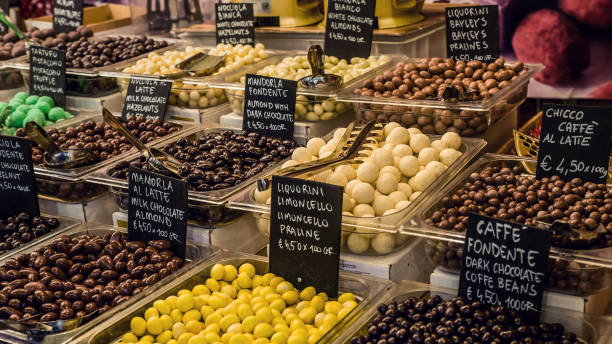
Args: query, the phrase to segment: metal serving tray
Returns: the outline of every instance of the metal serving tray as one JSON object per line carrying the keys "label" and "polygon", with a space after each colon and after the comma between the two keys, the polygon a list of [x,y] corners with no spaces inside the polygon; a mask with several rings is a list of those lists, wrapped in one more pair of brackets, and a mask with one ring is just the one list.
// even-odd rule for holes
{"label": "metal serving tray", "polygon": [[[144,312],[155,300],[176,294],[180,289],[189,289],[198,284],[203,284],[209,276],[213,265],[218,263],[223,264],[231,264],[237,266],[243,263],[250,263],[254,265],[258,274],[268,273],[268,259],[264,257],[244,254],[225,252],[215,256],[210,260],[199,265],[154,293],[148,295],[121,312],[111,319],[98,325],[91,331],[76,339],[75,343],[104,344],[116,342],[122,334],[129,331],[131,318],[135,316],[141,316]],[[365,312],[383,295],[391,288],[391,282],[376,278],[341,272],[339,279],[339,292],[353,292],[359,301],[359,305],[321,338],[317,343],[326,343],[339,334],[342,329],[356,317]]]}
{"label": "metal serving tray", "polygon": [[[418,209],[432,191],[437,189],[437,185],[443,185],[447,183],[472,161],[476,158],[481,151],[485,148],[486,144],[485,140],[474,138],[462,138],[462,144],[459,150],[464,154],[445,170],[441,176],[437,178],[435,182],[422,192],[422,194],[406,208],[390,215],[373,217],[342,216],[342,224],[347,226],[393,233],[397,232],[401,224],[409,219],[408,214],[411,214],[413,210]],[[228,207],[233,209],[249,211],[259,213],[270,213],[270,206],[256,202],[253,195],[256,186],[252,186],[233,197],[228,203]],[[428,135],[432,141],[440,138],[442,135]],[[327,168],[324,167],[309,174],[313,175]],[[272,175],[279,169],[275,169],[267,175]]]}
{"label": "metal serving tray", "polygon": [[[245,84],[240,82],[240,78],[247,74],[255,74],[264,67],[271,65],[275,65],[281,62],[286,57],[304,55],[307,53],[304,52],[293,51],[283,55],[275,56],[271,56],[267,59],[251,65],[246,66],[233,72],[223,73],[215,76],[205,81],[201,81],[197,79],[186,78],[184,83],[192,83],[196,84],[200,83],[211,88],[221,88],[226,90],[241,91],[245,91]],[[372,74],[381,72],[389,68],[396,63],[402,60],[402,57],[395,55],[389,55],[385,54],[380,56],[387,56],[389,61],[359,76],[348,81],[338,88],[320,89],[306,89],[298,86],[297,95],[304,95],[333,98],[337,96],[340,91],[357,85],[361,85],[361,81],[367,76]]]}
{"label": "metal serving tray", "polygon": [[[571,311],[559,308],[551,307],[545,307],[542,311],[540,321],[550,323],[561,323],[565,327],[567,331],[574,332],[582,340],[587,344],[606,344],[612,342],[612,318],[608,317],[591,315],[580,312]],[[394,284],[393,289],[380,300],[383,302],[402,301],[410,297],[423,298],[433,295],[438,295],[445,299],[449,299],[457,295],[457,290],[436,287],[423,283],[412,281],[403,281],[399,284]],[[374,319],[377,314],[377,308],[375,306],[371,307],[355,321],[347,327],[332,344],[346,344],[350,343],[353,336],[367,333],[368,324]]]}
{"label": "metal serving tray", "polygon": [[[513,166],[525,164],[535,164],[537,159],[526,157],[520,157],[516,156],[487,153],[454,178],[446,183],[436,183],[435,187],[428,194],[418,209],[411,209],[410,213],[407,217],[408,221],[402,224],[400,232],[406,234],[433,239],[441,240],[463,244],[465,236],[465,233],[442,229],[426,224],[424,220],[439,207],[443,197],[451,194],[466,183],[471,173],[479,171],[488,166],[497,164],[501,164]],[[612,247],[597,249],[584,250],[559,248],[551,247],[550,253],[550,257],[572,260],[582,263],[610,268],[612,268]],[[611,189],[612,185],[608,185]]]}
{"label": "metal serving tray", "polygon": [[[168,42],[168,46],[151,51],[126,60],[120,61],[107,66],[96,67],[87,69],[83,68],[67,68],[65,73],[74,75],[97,76],[101,70],[106,69],[123,62],[129,61],[133,62],[145,56],[151,52],[159,52],[174,48],[178,40],[165,38],[162,39],[158,37],[146,36],[159,42],[164,40]],[[29,62],[29,55],[27,52],[26,55],[6,61],[0,64],[6,67],[10,67],[23,70],[29,70],[30,65]],[[97,42],[109,37],[138,37],[134,35],[105,35],[101,36],[94,36],[89,39],[92,42]]]}
{"label": "metal serving tray", "polygon": [[[285,158],[273,166],[266,169],[254,176],[237,185],[225,189],[206,191],[205,192],[188,190],[188,198],[191,201],[198,201],[206,204],[219,205],[223,204],[233,195],[278,167],[289,158]],[[86,181],[127,189],[128,183],[126,179],[120,179],[111,177],[107,172],[120,160],[134,161],[139,158],[140,153],[135,153],[113,161],[115,163],[106,165],[91,175],[87,176]],[[162,142],[159,142],[153,146],[161,149],[169,144],[177,141],[181,138],[186,138],[191,141],[211,133],[215,133],[227,130],[231,130],[235,132],[240,132],[243,130],[232,128],[198,128],[184,133]],[[308,138],[300,137],[294,137],[298,144],[305,145]]]}
{"label": "metal serving tray", "polygon": [[[116,314],[161,289],[167,285],[187,274],[195,268],[203,261],[217,254],[217,249],[207,246],[198,246],[188,241],[184,265],[176,271],[162,279],[156,283],[144,289],[138,294],[132,297],[116,306],[112,307],[104,313],[95,317],[73,329],[44,336],[36,336],[32,334],[24,333],[9,329],[0,329],[0,341],[10,343],[67,343],[77,336],[86,332],[102,322],[113,318]],[[116,231],[127,233],[126,229],[104,225],[88,224],[83,225],[66,231],[62,234],[72,237],[84,234],[91,234],[102,235]],[[19,253],[28,253],[51,243],[56,238],[50,238],[33,246]],[[16,254],[11,257],[16,257]]]}
{"label": "metal serving tray", "polygon": [[[520,88],[526,86],[530,79],[545,67],[541,64],[529,63],[524,63],[527,72],[519,76],[506,87],[501,90],[491,97],[476,101],[468,101],[446,102],[436,99],[409,99],[380,97],[356,95],[352,92],[357,88],[361,88],[361,83],[353,83],[338,94],[337,100],[342,102],[359,103],[412,107],[413,106],[422,107],[452,109],[461,110],[486,111],[491,109],[500,103],[506,103],[509,97],[517,93]],[[420,58],[408,58],[401,59],[395,62],[419,62]],[[390,69],[388,66],[382,70],[370,72],[366,75],[374,77],[382,72]],[[395,66],[395,63],[391,67]]]}
{"label": "metal serving tray", "polygon": [[[82,180],[84,176],[110,163],[123,159],[131,154],[135,153],[137,149],[133,148],[129,151],[123,153],[111,158],[87,166],[70,169],[54,169],[39,165],[35,166],[34,169],[36,174],[42,176],[56,177],[61,179],[73,181]],[[51,126],[47,127],[47,129],[54,128],[59,129],[63,129],[76,126],[82,122],[91,120],[96,121],[103,121],[103,117],[100,110],[96,112],[92,112],[89,116],[83,116],[73,121],[70,120],[58,122]],[[181,128],[180,130],[155,140],[146,144],[148,146],[170,139],[192,129],[194,125],[172,122]]]}
{"label": "metal serving tray", "polygon": [[[177,74],[178,73],[159,75],[155,75],[131,73],[123,72],[122,70],[133,65],[141,59],[146,58],[146,54],[141,56],[134,58],[118,62],[114,64],[102,67],[99,71],[100,76],[123,78],[137,78],[160,79],[177,79],[186,76],[181,73]],[[161,54],[169,50],[185,50],[188,46],[192,46],[196,48],[204,48],[207,52],[216,47],[212,46],[196,46],[185,43],[179,43],[154,51]],[[229,74],[240,70],[243,68],[240,68],[229,72],[219,73],[208,75],[204,75],[196,77],[186,77],[182,80],[193,80],[201,83],[207,80],[213,76]],[[274,50],[267,50],[269,57],[256,63],[258,64],[265,61],[266,61],[272,57],[277,56],[290,56],[290,52]]]}
{"label": "metal serving tray", "polygon": [[61,216],[42,213],[41,212],[40,216],[47,217],[53,217],[57,218],[60,222],[59,227],[53,230],[48,233],[18,247],[0,254],[0,266],[7,259],[13,256],[19,255],[21,252],[29,250],[33,246],[37,245],[37,244],[57,235],[61,235],[70,230],[82,224],[82,221],[77,219]]}

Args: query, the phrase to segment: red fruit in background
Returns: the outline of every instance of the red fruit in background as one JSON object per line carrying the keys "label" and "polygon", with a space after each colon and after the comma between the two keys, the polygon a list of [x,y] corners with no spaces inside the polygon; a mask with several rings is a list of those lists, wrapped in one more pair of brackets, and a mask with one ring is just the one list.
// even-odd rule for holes
{"label": "red fruit in background", "polygon": [[546,68],[534,77],[545,84],[562,84],[570,82],[578,77],[583,70],[587,68],[590,62],[590,51],[587,39],[577,26],[563,14],[555,10],[543,9],[529,14],[519,25],[515,31],[512,40],[513,49],[518,59],[527,62],[538,62],[544,64]]}
{"label": "red fruit in background", "polygon": [[598,29],[603,29],[601,30],[612,28],[612,0],[559,0],[558,5],[560,10],[569,16],[580,22]]}

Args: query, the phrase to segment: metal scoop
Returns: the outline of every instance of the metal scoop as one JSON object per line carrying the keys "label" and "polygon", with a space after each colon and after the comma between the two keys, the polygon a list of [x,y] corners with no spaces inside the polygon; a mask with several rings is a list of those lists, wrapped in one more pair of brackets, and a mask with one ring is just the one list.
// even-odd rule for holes
{"label": "metal scoop", "polygon": [[179,178],[179,169],[182,163],[170,155],[156,148],[148,147],[137,138],[107,109],[103,106],[103,117],[106,123],[125,137],[139,150],[140,154],[144,156],[149,166],[151,166],[154,171],[161,174],[169,175],[173,175]]}
{"label": "metal scoop", "polygon": [[214,73],[222,66],[225,56],[219,56],[209,55],[202,52],[199,52],[194,55],[175,65],[175,67],[183,72],[182,73],[186,75],[192,76],[209,75]]}
{"label": "metal scoop", "polygon": [[88,165],[98,160],[95,155],[87,150],[79,148],[72,148],[63,150],[58,147],[43,128],[38,123],[31,121],[25,125],[25,132],[29,139],[41,146],[45,150],[45,154],[43,156],[43,162],[45,166],[58,169],[69,169],[87,165]]}
{"label": "metal scoop", "polygon": [[308,55],[308,59],[311,67],[312,75],[307,76],[299,80],[299,86],[303,88],[312,89],[319,89],[336,88],[342,86],[343,82],[343,78],[334,74],[326,74],[324,68],[323,55],[324,57],[323,49],[318,45],[314,45],[309,48]]}
{"label": "metal scoop", "polygon": [[0,21],[1,21],[17,35],[20,40],[24,40],[29,45],[41,45],[35,41],[31,39],[26,37],[21,30],[16,27],[11,21],[6,13],[0,7]]}

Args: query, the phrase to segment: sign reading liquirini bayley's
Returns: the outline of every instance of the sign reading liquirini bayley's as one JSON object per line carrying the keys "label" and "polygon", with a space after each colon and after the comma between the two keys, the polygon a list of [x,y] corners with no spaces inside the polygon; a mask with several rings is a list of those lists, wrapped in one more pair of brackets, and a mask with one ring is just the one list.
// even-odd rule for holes
{"label": "sign reading liquirini bayley's", "polygon": [[547,281],[548,256],[552,238],[551,231],[526,226],[521,224],[476,214],[470,212],[463,252],[463,257],[458,294],[470,301],[479,301],[492,306],[503,306],[519,312],[531,321],[537,321],[542,307],[542,300],[544,287]]}
{"label": "sign reading liquirini bayley's", "polygon": [[536,173],[538,179],[555,175],[566,181],[570,181],[576,177],[586,181],[605,184],[608,174],[611,147],[612,123],[612,108],[577,106],[558,104],[544,104],[542,114],[542,121]]}
{"label": "sign reading liquirini bayley's", "polygon": [[361,57],[366,58],[370,56],[372,43],[376,2],[375,0],[328,0],[324,45],[324,50],[326,55],[333,56],[349,61],[354,57]]}
{"label": "sign reading liquirini bayley's", "polygon": [[71,32],[83,24],[83,0],[53,0],[53,28],[57,33],[66,32]]}
{"label": "sign reading liquirini bayley's", "polygon": [[169,96],[172,85],[172,81],[164,80],[147,79],[131,78],[129,84],[122,112],[122,118],[125,119],[129,116],[142,116],[153,119],[165,120],[166,109]]}
{"label": "sign reading liquirini bayley's", "polygon": [[246,74],[243,121],[243,130],[257,132],[263,135],[276,137],[284,139],[293,139],[294,127],[294,119],[297,85],[296,81],[263,76],[252,74]]}
{"label": "sign reading liquirini bayley's", "polygon": [[335,185],[287,177],[273,176],[271,193],[270,246],[269,252],[270,262],[270,271],[292,282],[299,290],[310,285],[332,297],[335,297],[338,293],[342,204],[342,187]]}
{"label": "sign reading liquirini bayley's", "polygon": [[186,251],[187,213],[187,182],[134,167],[130,167],[128,179],[128,239],[140,241],[146,243],[152,240],[170,240],[173,252],[184,260]]}
{"label": "sign reading liquirini bayley's", "polygon": [[39,216],[39,208],[30,143],[29,139],[13,136],[4,136],[0,135],[0,205],[0,218],[5,219],[8,217],[16,215],[21,212],[25,212],[32,216]]}
{"label": "sign reading liquirini bayley's", "polygon": [[446,37],[447,57],[457,60],[469,61],[470,60],[480,60],[488,63],[498,58],[500,53],[499,42],[499,18],[497,5],[490,5],[486,6],[472,6],[446,7]]}
{"label": "sign reading liquirini bayley's", "polygon": [[66,88],[66,67],[65,63],[66,57],[66,52],[62,50],[58,50],[32,45],[30,48],[30,93],[34,95],[43,96],[48,96],[52,98],[57,106],[64,107],[66,102],[65,92]]}
{"label": "sign reading liquirini bayley's", "polygon": [[221,43],[234,45],[241,44],[255,46],[254,21],[253,3],[220,3],[215,5],[216,23],[216,40],[217,44]]}

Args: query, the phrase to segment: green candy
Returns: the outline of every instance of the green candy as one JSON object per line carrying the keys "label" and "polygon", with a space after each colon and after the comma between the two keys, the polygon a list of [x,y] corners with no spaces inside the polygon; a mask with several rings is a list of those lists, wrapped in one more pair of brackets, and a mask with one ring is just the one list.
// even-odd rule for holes
{"label": "green candy", "polygon": [[9,106],[9,104],[5,102],[0,102],[0,111],[4,110],[5,108]]}
{"label": "green candy", "polygon": [[18,98],[21,99],[25,99],[30,95],[27,92],[21,91],[22,92],[18,92],[13,98],[14,99]]}
{"label": "green candy", "polygon": [[54,107],[48,111],[48,115],[49,117],[53,115],[58,116],[56,115],[61,115],[63,118],[64,109],[60,107]]}
{"label": "green candy", "polygon": [[28,122],[33,121],[42,126],[42,124],[43,126],[45,121],[46,120],[42,119],[36,115],[29,115],[29,113],[23,121],[23,127],[25,127]]}
{"label": "green candy", "polygon": [[43,103],[39,102],[35,105],[35,109],[36,109],[40,110],[43,114],[47,114],[50,110],[52,107],[52,106],[46,103],[42,102]]}
{"label": "green candy", "polygon": [[14,111],[21,111],[25,113],[29,112],[32,108],[32,106],[31,105],[21,104],[23,105],[19,105]]}
{"label": "green candy", "polygon": [[75,116],[73,115],[69,112],[68,111],[64,111],[64,117],[63,115],[64,119],[74,118],[73,117]]}
{"label": "green candy", "polygon": [[45,121],[44,124],[45,127],[51,125],[55,123],[51,121],[50,121]]}
{"label": "green candy", "polygon": [[44,121],[46,120],[46,117],[43,111],[42,111],[38,108],[33,108],[26,114],[29,116],[35,116],[41,120]]}
{"label": "green candy", "polygon": [[13,98],[9,103],[9,105],[15,108],[19,106],[19,105],[23,105],[23,101],[21,99],[17,99]]}
{"label": "green candy", "polygon": [[35,95],[31,95],[25,99],[25,104],[32,105],[33,105],[38,101],[39,97],[40,96]]}
{"label": "green candy", "polygon": [[[64,111],[62,110],[58,112],[59,111],[53,111],[53,108],[50,112],[49,110],[48,119],[51,121],[55,122],[59,120],[64,119]],[[54,109],[56,109],[55,107]]]}
{"label": "green candy", "polygon": [[50,107],[54,107],[55,104],[52,98],[48,96],[43,96],[38,99],[37,104],[44,102],[50,105]]}
{"label": "green candy", "polygon": [[26,113],[25,113],[21,111],[14,111],[7,119],[6,124],[9,128],[10,127],[18,128],[23,126],[23,122],[26,117],[27,117]]}

